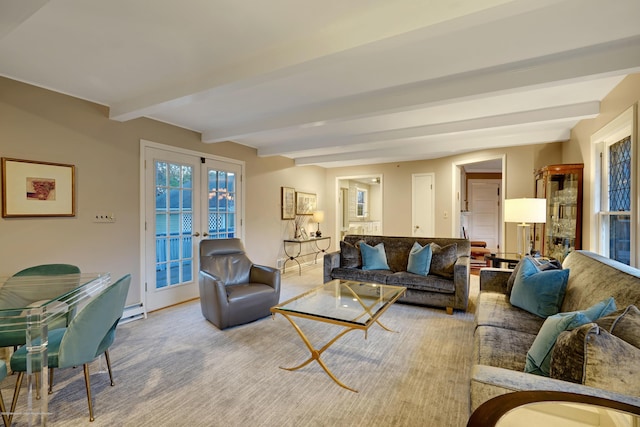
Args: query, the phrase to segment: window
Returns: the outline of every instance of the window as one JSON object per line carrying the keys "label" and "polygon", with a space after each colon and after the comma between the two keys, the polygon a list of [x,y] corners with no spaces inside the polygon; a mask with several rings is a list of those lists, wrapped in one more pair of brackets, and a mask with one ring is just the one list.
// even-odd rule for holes
{"label": "window", "polygon": [[598,204],[597,212],[599,235],[597,239],[597,251],[601,254],[629,265],[636,266],[637,240],[632,219],[638,216],[637,208],[632,197],[636,183],[634,173],[636,151],[633,132],[634,126],[635,109],[631,108],[594,135],[591,141],[596,143],[596,156],[599,160],[596,170],[598,177],[598,184],[594,199]]}
{"label": "window", "polygon": [[364,217],[368,214],[367,207],[367,190],[363,189],[357,188],[356,197],[356,217]]}

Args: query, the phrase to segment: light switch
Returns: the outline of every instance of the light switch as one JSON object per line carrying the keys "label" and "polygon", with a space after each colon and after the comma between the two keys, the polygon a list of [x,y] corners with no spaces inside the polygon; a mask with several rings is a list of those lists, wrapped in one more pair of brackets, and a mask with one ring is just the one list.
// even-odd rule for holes
{"label": "light switch", "polygon": [[113,223],[117,220],[114,213],[107,213],[101,212],[103,213],[96,213],[93,218],[93,222],[98,223]]}

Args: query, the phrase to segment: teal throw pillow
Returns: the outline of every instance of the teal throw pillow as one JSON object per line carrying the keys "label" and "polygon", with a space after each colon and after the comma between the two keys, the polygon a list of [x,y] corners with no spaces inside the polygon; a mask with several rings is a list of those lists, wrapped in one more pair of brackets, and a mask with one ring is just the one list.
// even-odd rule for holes
{"label": "teal throw pillow", "polygon": [[418,242],[414,242],[412,249],[410,250],[407,269],[408,272],[424,276],[428,275],[431,263],[432,253],[431,246],[427,244],[423,248]]}
{"label": "teal throw pillow", "polygon": [[557,339],[562,332],[571,330],[583,325],[594,321],[601,317],[612,313],[617,309],[613,298],[609,298],[600,302],[585,310],[565,313],[559,313],[548,317],[543,324],[530,349],[527,354],[524,372],[545,376],[550,376],[550,371],[551,355]]}
{"label": "teal throw pillow", "polygon": [[371,246],[363,242],[359,245],[362,257],[362,270],[388,270],[390,269],[388,265],[383,243],[380,243],[374,247]]}
{"label": "teal throw pillow", "polygon": [[530,259],[524,258],[521,266],[516,276],[510,298],[510,303],[514,306],[521,308],[531,313],[544,318],[559,312],[564,296],[567,284],[570,269],[540,271]]}

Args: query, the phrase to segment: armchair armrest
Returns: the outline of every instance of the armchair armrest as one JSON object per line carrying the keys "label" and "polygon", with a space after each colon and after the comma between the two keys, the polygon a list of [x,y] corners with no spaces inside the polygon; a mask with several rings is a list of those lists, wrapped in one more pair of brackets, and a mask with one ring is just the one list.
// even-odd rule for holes
{"label": "armchair armrest", "polygon": [[507,294],[507,282],[513,271],[512,269],[494,268],[487,267],[480,270],[480,291],[489,291]]}
{"label": "armchair armrest", "polygon": [[268,285],[274,288],[279,293],[281,280],[280,277],[280,271],[275,268],[267,266],[257,265],[253,264],[251,268],[250,273],[249,281],[253,283],[263,283]]}
{"label": "armchair armrest", "polygon": [[323,277],[323,283],[333,280],[331,273],[332,269],[340,266],[340,251],[333,252],[328,252],[324,254]]}

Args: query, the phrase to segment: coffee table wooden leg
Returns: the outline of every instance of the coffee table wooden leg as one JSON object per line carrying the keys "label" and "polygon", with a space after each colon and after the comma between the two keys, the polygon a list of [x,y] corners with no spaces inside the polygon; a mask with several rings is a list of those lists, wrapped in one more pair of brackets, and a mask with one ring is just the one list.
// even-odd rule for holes
{"label": "coffee table wooden leg", "polygon": [[355,328],[346,328],[338,334],[321,348],[319,349],[314,348],[314,347],[300,328],[290,317],[283,314],[284,317],[290,322],[301,338],[311,353],[310,357],[299,365],[289,368],[280,366],[280,368],[285,370],[292,371],[297,370],[307,365],[314,360],[318,363],[334,382],[340,386],[346,389],[357,393],[358,391],[347,386],[339,380],[337,378],[325,364],[320,357],[324,351],[328,349],[330,346],[347,333],[357,329]]}

